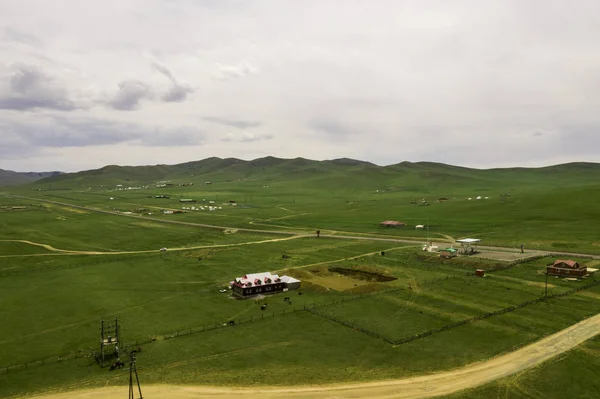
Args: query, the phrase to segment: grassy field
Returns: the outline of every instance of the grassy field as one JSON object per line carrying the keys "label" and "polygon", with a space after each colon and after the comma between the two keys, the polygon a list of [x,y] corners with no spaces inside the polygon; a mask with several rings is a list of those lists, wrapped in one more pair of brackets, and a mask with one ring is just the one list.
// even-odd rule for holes
{"label": "grassy field", "polygon": [[[506,269],[505,262],[468,257],[446,260],[420,252],[420,244],[429,236],[447,239],[469,236],[481,238],[486,244],[596,254],[600,243],[598,228],[600,188],[581,165],[527,171],[507,170],[477,171],[434,164],[402,164],[382,169],[371,165],[328,163],[267,159],[248,165],[215,158],[198,166],[127,168],[112,167],[6,189],[0,197],[0,335],[0,398],[53,389],[67,389],[127,383],[127,373],[99,368],[92,358],[80,356],[98,349],[100,319],[119,317],[125,342],[140,342],[143,348],[138,365],[142,382],[225,385],[277,385],[376,380],[429,373],[483,360],[537,340],[600,311],[599,286],[394,346],[361,330],[396,340],[538,298],[545,293],[545,265],[556,258],[535,259]],[[303,280],[302,295],[290,292],[291,304],[278,294],[259,301],[229,299],[229,294],[219,292],[235,277],[262,270],[292,275]],[[503,381],[464,395],[481,398],[499,392],[520,394]],[[543,383],[552,374],[533,374],[516,385],[544,394]],[[586,283],[548,279],[549,295],[561,293]],[[409,223],[406,229],[380,229],[379,222],[388,218]],[[351,239],[347,236],[417,239],[415,243]],[[206,208],[170,215],[161,211],[193,206]],[[572,361],[566,365],[588,373],[588,363]],[[596,268],[599,262],[586,258],[569,257]],[[485,279],[471,276],[477,267],[488,271]],[[157,188],[156,181],[170,180],[174,186]],[[317,229],[334,237],[314,237]],[[193,204],[179,202],[180,198],[196,198]],[[429,229],[415,230],[415,224],[428,224]],[[591,390],[577,388],[584,398]],[[172,336],[192,330],[197,332],[183,336]],[[237,325],[221,327],[233,319]],[[194,186],[177,186],[192,180]],[[427,206],[417,205],[427,196]]]}
{"label": "grassy field", "polygon": [[[594,222],[600,218],[600,211],[595,203],[600,194],[597,164],[570,164],[538,169],[511,169],[477,170],[430,163],[404,163],[383,168],[358,162],[323,162],[266,158],[247,163],[237,160],[212,159],[182,165],[132,168],[107,167],[100,170],[64,175],[9,189],[13,193],[107,210],[146,213],[155,218],[222,225],[239,228],[286,229],[297,231],[350,232],[426,238],[427,230],[415,231],[414,226],[418,224],[430,225],[429,234],[435,237],[451,236],[455,238],[476,236],[484,240],[484,244],[544,249],[593,253],[600,249],[600,235]],[[387,219],[401,220],[409,225],[404,229],[380,229],[379,222]],[[163,215],[161,209],[181,210],[182,206],[206,207],[204,211],[189,211],[183,214]],[[182,198],[196,199],[196,203],[188,204],[178,202]],[[157,182],[167,182],[172,186],[158,188]],[[208,211],[208,205],[223,208]],[[158,194],[171,198],[155,198]]]}
{"label": "grassy field", "polygon": [[[474,390],[470,390],[446,397],[446,399],[468,399],[500,397],[505,398],[543,398],[556,399],[569,397],[587,399],[597,398],[600,391],[600,384],[597,378],[597,371],[600,366],[600,337],[596,337],[579,346],[575,349],[562,355],[535,368],[495,382]],[[565,375],[571,376],[567,382]]]}

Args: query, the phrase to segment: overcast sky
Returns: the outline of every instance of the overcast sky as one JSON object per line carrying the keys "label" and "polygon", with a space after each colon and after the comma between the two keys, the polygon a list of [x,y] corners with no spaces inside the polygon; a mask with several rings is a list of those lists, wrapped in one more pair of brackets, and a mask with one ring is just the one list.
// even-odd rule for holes
{"label": "overcast sky", "polygon": [[172,164],[215,156],[252,159],[269,155],[285,158],[302,157],[321,160],[348,157],[385,165],[406,161],[433,161],[473,167],[538,166],[575,161],[600,162],[600,5],[599,0],[499,0],[495,1],[311,0],[294,1],[272,0],[1,0],[0,5],[0,168],[21,171],[76,171],[108,165]]}

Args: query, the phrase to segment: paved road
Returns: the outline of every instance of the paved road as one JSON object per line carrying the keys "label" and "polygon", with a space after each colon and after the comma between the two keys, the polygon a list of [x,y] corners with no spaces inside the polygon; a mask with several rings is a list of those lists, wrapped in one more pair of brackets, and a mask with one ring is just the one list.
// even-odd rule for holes
{"label": "paved road", "polygon": [[[265,399],[323,399],[356,398],[387,399],[418,399],[451,394],[463,390],[477,387],[528,369],[569,350],[600,333],[600,315],[596,315],[539,341],[510,353],[498,356],[488,360],[471,364],[454,370],[416,377],[368,383],[330,385],[326,386],[317,386],[237,388],[222,388],[202,386],[178,386],[160,385],[143,387],[143,395],[145,399],[161,398],[186,399],[216,398],[221,399],[237,399],[241,396]],[[124,395],[128,387],[111,387],[99,389],[38,396],[34,399],[110,399]]]}

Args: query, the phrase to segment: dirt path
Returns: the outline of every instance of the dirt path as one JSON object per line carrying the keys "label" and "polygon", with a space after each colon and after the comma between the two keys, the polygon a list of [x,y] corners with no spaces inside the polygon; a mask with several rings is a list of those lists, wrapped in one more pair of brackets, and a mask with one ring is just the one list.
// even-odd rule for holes
{"label": "dirt path", "polygon": [[[395,380],[367,383],[318,386],[279,387],[225,388],[202,386],[182,386],[156,385],[143,387],[144,398],[198,399],[203,398],[237,399],[241,396],[248,397],[260,397],[264,399],[293,399],[297,398],[316,399],[353,398],[392,399],[413,399],[447,395],[463,390],[477,387],[530,368],[569,350],[600,333],[600,314],[599,314],[539,341],[510,353],[498,356],[488,360],[471,364],[458,369],[429,375]],[[124,395],[128,387],[110,387],[105,388],[37,396],[36,399],[72,399],[76,398],[99,399],[110,399]]]}
{"label": "dirt path", "polygon": [[277,270],[277,272],[281,272],[286,270],[307,268],[309,267],[318,266],[340,262],[351,260],[355,260],[360,258],[369,257],[375,255],[380,254],[380,252],[390,252],[395,250],[402,249],[410,248],[410,246],[402,246],[400,247],[395,247],[384,249],[380,251],[377,251],[360,254],[355,255],[348,257],[325,261],[308,264],[293,266],[286,267],[282,269]]}
{"label": "dirt path", "polygon": [[[25,199],[53,204],[87,211],[139,219],[149,221],[182,225],[223,230],[230,228],[230,226],[221,226],[191,222],[187,222],[176,220],[172,220],[133,215],[127,215],[122,213],[60,202],[45,199],[14,195],[2,194],[4,197]],[[423,238],[411,237],[399,238],[393,237],[375,236],[371,234],[354,232],[349,232],[330,230],[322,230],[321,237],[357,240],[382,241],[401,243],[423,243]],[[267,230],[244,228],[235,228],[239,231],[278,235],[296,236],[294,238],[312,235],[312,230],[299,228],[295,231],[290,228],[289,231],[283,230]],[[552,251],[553,254],[580,257],[588,257],[594,259],[600,259],[600,255],[595,255]],[[479,248],[489,250],[514,250],[514,248],[481,246],[480,244]],[[455,240],[450,236],[445,236],[441,234],[450,241]],[[137,253],[135,252],[122,252],[125,253]],[[284,226],[279,226],[282,228],[288,228]],[[283,209],[291,212],[289,209]],[[90,254],[98,254],[96,253],[87,253]]]}
{"label": "dirt path", "polygon": [[18,242],[40,247],[41,247],[49,251],[56,252],[61,252],[70,253],[74,251],[58,249],[51,246],[47,244],[38,243],[27,240],[9,239],[2,239],[0,242]]}
{"label": "dirt path", "polygon": [[[57,249],[47,244],[37,243],[26,240],[0,240],[0,242],[18,242],[25,243],[30,245],[42,247],[52,252],[50,253],[14,255],[0,255],[0,258],[7,257],[17,257],[42,256],[59,253],[69,255],[114,255],[133,254],[156,253],[160,251],[156,250],[121,251],[92,251],[70,250]],[[199,246],[185,247],[169,248],[168,252],[179,251],[184,251],[200,249],[207,249],[227,247],[231,247],[269,243],[296,239],[306,237],[306,235],[296,235],[279,238],[269,239],[239,243],[207,245]]]}

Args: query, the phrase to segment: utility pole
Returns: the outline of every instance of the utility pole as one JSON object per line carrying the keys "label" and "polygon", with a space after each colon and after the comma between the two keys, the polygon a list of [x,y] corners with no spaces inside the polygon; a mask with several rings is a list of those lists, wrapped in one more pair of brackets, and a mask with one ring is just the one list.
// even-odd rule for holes
{"label": "utility pole", "polygon": [[137,385],[139,393],[139,399],[143,399],[139,380],[136,365],[136,352],[135,350],[130,353],[130,361],[129,392],[129,399],[135,399],[134,392],[133,377],[135,373],[135,378]]}

